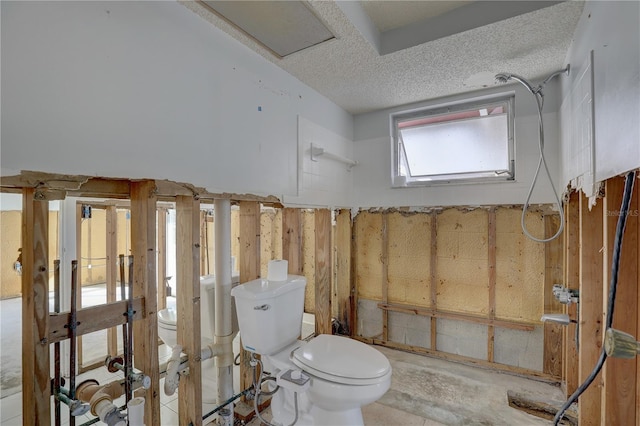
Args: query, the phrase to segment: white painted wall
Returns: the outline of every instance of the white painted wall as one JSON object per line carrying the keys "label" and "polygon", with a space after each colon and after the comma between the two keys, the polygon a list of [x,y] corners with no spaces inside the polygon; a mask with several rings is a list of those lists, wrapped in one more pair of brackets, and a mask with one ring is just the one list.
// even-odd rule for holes
{"label": "white painted wall", "polygon": [[[349,114],[310,88],[217,29],[177,2],[3,2],[1,6],[2,94],[2,176],[8,176],[26,170],[115,177],[170,179],[205,187],[211,191],[297,196],[298,146],[298,116],[311,117],[319,126],[346,140],[353,139],[353,119]],[[329,196],[326,204],[341,204]],[[298,197],[297,202],[309,201]]]}
{"label": "white painted wall", "polygon": [[[354,155],[361,164],[354,169],[354,204],[359,207],[426,206],[482,205],[505,204],[524,204],[538,161],[538,122],[537,109],[534,98],[520,84],[493,88],[474,95],[483,95],[515,90],[515,133],[516,179],[510,182],[471,184],[450,184],[417,188],[391,188],[391,145],[390,114],[405,110],[454,102],[474,94],[435,100],[356,116],[355,121],[355,142]],[[543,117],[545,129],[545,155],[556,188],[561,192],[563,188],[558,186],[559,150],[558,106],[557,102],[559,86],[555,78],[545,88],[545,104]],[[540,176],[531,200],[532,204],[555,202],[555,197],[543,170]]]}
{"label": "white painted wall", "polygon": [[[567,54],[567,60],[576,71],[585,64],[593,50],[593,91],[591,95],[593,102],[593,142],[595,181],[598,182],[640,167],[640,1],[588,1],[575,31],[573,41]],[[580,110],[581,105],[571,98],[580,90],[580,73],[572,72],[568,80],[562,82],[562,103],[567,112],[562,114],[561,125],[563,130],[562,147],[563,160],[561,173],[563,186],[578,177],[589,173],[590,164],[582,153],[581,146],[586,140],[586,136],[580,130],[590,126]],[[579,178],[573,184],[580,186]]]}

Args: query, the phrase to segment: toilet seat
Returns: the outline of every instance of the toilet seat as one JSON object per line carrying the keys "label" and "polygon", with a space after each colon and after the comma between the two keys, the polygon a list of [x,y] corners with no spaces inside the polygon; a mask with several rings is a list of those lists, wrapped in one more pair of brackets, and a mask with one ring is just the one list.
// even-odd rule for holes
{"label": "toilet seat", "polygon": [[383,354],[363,343],[349,338],[324,334],[316,337],[306,344],[295,349],[291,354],[291,360],[296,366],[314,376],[331,382],[350,385],[370,385],[379,383],[387,380],[391,370],[390,362]]}
{"label": "toilet seat", "polygon": [[171,330],[177,330],[177,314],[175,310],[170,308],[166,308],[158,311],[157,317],[159,325],[163,328]]}

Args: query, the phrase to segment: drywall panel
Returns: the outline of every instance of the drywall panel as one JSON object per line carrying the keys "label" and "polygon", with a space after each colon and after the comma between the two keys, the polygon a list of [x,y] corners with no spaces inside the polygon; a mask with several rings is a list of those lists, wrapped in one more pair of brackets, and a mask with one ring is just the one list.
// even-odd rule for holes
{"label": "drywall panel", "polygon": [[[390,122],[390,114],[404,111],[456,102],[464,100],[464,96],[439,99],[355,116],[354,157],[360,164],[353,169],[354,185],[353,203],[359,207],[438,206],[457,206],[499,204],[523,204],[534,176],[539,157],[538,122],[536,103],[533,97],[523,88],[518,85],[491,89],[478,93],[464,95],[470,97],[515,91],[515,180],[510,182],[469,184],[447,184],[413,188],[391,188],[391,163],[392,153]],[[556,78],[545,87],[545,106],[544,111],[545,141],[544,150],[551,175],[559,191],[563,191],[563,185],[557,186],[559,169],[558,86]],[[543,171],[531,199],[533,203],[550,203],[556,201],[553,192]]]}
{"label": "drywall panel", "polygon": [[358,298],[368,299],[382,301],[382,296],[383,271],[382,262],[382,213],[361,212],[356,216],[354,224],[357,243],[356,256],[356,282]]}
{"label": "drywall panel", "polygon": [[[633,169],[640,167],[640,105],[640,50],[637,45],[640,38],[640,1],[587,1],[574,34],[573,42],[568,51],[566,61],[576,66],[583,64],[593,50],[593,84],[594,122],[595,180],[599,182]],[[566,102],[580,77],[580,73],[571,73],[570,78],[562,83],[563,102]],[[564,130],[582,126],[587,123],[572,123],[579,118],[563,113],[561,126]],[[566,164],[563,159],[562,186],[569,183],[569,179],[575,178],[571,164]],[[563,137],[563,151],[567,149],[564,145],[570,142]]]}
{"label": "drywall panel", "polygon": [[[521,224],[521,210],[517,208],[498,208],[496,212],[496,310],[495,314],[497,318],[531,322],[538,322],[544,310],[544,284],[545,262],[544,244],[538,243],[529,239],[522,233]],[[525,225],[531,234],[540,238],[544,238],[545,232],[543,214],[536,212],[527,212],[525,219]]]}
{"label": "drywall panel", "polygon": [[431,217],[424,213],[406,213],[394,212],[387,215],[388,254],[388,302],[393,303],[401,303],[420,306],[430,306],[430,288],[431,224]]}
{"label": "drywall panel", "polygon": [[312,118],[319,125],[348,140],[352,139],[352,116],[292,76],[220,31],[178,2],[1,2],[2,120],[2,175],[10,175],[25,170],[118,177],[169,179],[205,187],[210,191],[281,195],[296,195],[298,162],[298,115]]}
{"label": "drywall panel", "polygon": [[440,310],[480,314],[487,314],[489,297],[488,290],[489,283],[488,260],[488,220],[487,211],[483,209],[468,210],[448,209],[443,211],[438,215],[437,248],[437,306]]}

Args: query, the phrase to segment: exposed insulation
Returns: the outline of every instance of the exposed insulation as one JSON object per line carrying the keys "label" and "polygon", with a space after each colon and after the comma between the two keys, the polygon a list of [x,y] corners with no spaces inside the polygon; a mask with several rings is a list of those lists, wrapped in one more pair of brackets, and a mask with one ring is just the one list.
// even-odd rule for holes
{"label": "exposed insulation", "polygon": [[358,297],[374,300],[382,301],[382,282],[383,278],[382,255],[382,213],[360,212],[357,216],[354,224],[357,241],[356,268],[356,278],[358,293]]}
{"label": "exposed insulation", "polygon": [[302,271],[307,280],[305,292],[305,312],[315,313],[315,218],[313,210],[302,210]]}
{"label": "exposed insulation", "polygon": [[430,266],[431,244],[430,238],[431,232],[431,217],[427,214],[402,215],[398,211],[387,215],[388,255],[388,300],[392,303],[403,303],[421,306],[430,306]]}
{"label": "exposed insulation", "polygon": [[[496,213],[496,317],[507,319],[538,322],[543,312],[544,299],[545,245],[528,239],[523,233],[520,226],[521,210],[517,208],[499,208]],[[542,213],[528,212],[525,219],[527,228],[531,234],[540,237],[544,235],[544,222]]]}
{"label": "exposed insulation", "polygon": [[240,238],[240,210],[237,208],[231,208],[231,248],[232,256],[236,259],[235,270],[231,273],[234,274],[239,273],[240,251],[240,246],[239,242]]}
{"label": "exposed insulation", "polygon": [[486,210],[478,209],[467,211],[452,208],[445,210],[438,215],[437,254],[437,309],[467,313],[488,314],[488,214]]}

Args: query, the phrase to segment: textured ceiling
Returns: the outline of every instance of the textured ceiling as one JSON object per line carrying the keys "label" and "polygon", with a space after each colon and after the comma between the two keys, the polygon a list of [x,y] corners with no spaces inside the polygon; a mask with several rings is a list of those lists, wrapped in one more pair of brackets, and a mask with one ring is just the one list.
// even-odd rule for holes
{"label": "textured ceiling", "polygon": [[[465,9],[480,15],[477,11],[482,2],[383,1],[369,2],[359,8],[360,2],[313,1],[307,4],[334,34],[336,38],[282,58],[275,57],[270,51],[199,3],[183,2],[185,6],[350,112],[356,114],[480,89],[493,84],[493,75],[499,72],[515,73],[534,80],[564,67],[564,59],[583,7],[583,1],[568,1],[474,28],[461,26],[460,32],[442,35],[429,41],[381,54],[380,42],[385,34],[397,33],[407,27],[420,30],[451,26],[446,18],[456,17],[454,22],[473,21],[474,17],[464,17]],[[486,2],[487,5],[504,5],[504,9],[534,2]],[[500,15],[500,10],[493,8],[493,15]]]}

